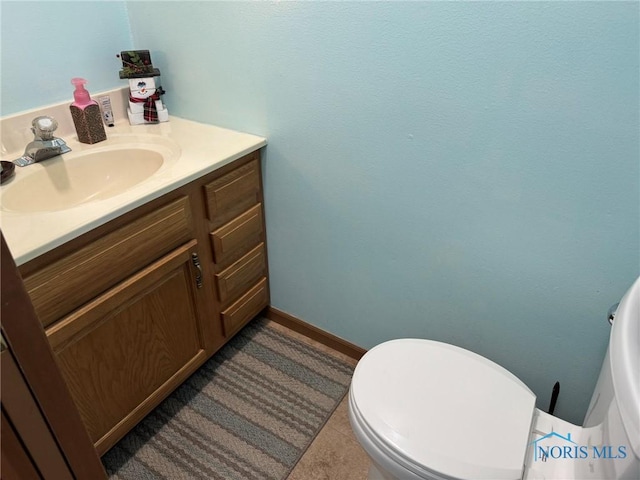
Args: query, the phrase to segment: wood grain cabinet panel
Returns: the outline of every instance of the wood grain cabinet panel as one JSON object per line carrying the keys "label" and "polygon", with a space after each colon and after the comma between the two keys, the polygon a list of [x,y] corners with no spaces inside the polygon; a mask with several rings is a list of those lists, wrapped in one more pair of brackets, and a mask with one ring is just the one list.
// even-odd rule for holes
{"label": "wood grain cabinet panel", "polygon": [[204,343],[198,327],[200,320],[195,308],[197,291],[195,286],[191,255],[196,243],[191,242],[154,263],[132,278],[103,295],[47,331],[48,336],[65,379],[91,438],[101,453],[148,412],[152,404],[177,386],[174,378],[184,367],[204,354]]}
{"label": "wood grain cabinet panel", "polygon": [[267,259],[263,242],[239,260],[221,272],[215,275],[218,293],[218,297],[223,305],[235,299],[242,293],[246,291],[250,288],[261,278],[267,275]]}
{"label": "wood grain cabinet panel", "polygon": [[269,298],[267,279],[263,278],[243,296],[228,308],[221,313],[221,317],[224,323],[224,327],[225,335],[230,336],[238,330],[252,318],[256,315],[268,304]]}
{"label": "wood grain cabinet panel", "polygon": [[81,305],[177,246],[193,238],[193,222],[188,197],[184,196],[114,231],[24,278],[24,282],[38,316],[45,327],[49,325]]}
{"label": "wood grain cabinet panel", "polygon": [[266,253],[264,243],[260,243],[259,245],[233,264],[221,272],[215,275],[217,289],[219,300],[223,305],[236,299],[241,293],[246,291],[256,283],[261,278],[267,275]]}
{"label": "wood grain cabinet panel", "polygon": [[212,223],[212,228],[216,229],[229,221],[252,206],[260,202],[261,187],[259,161],[257,152],[251,155],[251,161],[212,181],[204,187],[208,218]]}
{"label": "wood grain cabinet panel", "polygon": [[258,204],[245,212],[215,231],[211,233],[211,239],[215,264],[224,265],[238,258],[251,248],[264,240],[265,234],[261,204]]}

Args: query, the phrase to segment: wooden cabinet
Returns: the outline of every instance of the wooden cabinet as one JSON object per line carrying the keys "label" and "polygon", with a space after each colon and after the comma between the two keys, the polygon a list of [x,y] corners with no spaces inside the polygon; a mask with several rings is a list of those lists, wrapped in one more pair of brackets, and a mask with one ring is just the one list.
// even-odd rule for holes
{"label": "wooden cabinet", "polygon": [[265,241],[266,241],[259,158],[257,154],[249,157],[247,163],[207,184],[204,189],[208,218],[212,229],[209,233],[217,298],[220,308],[220,316],[225,336],[231,336],[268,304],[269,296],[267,277],[268,273]]}
{"label": "wooden cabinet", "polygon": [[118,438],[139,421],[149,410],[148,405],[155,405],[158,398],[163,398],[185,379],[189,373],[206,359],[205,344],[199,326],[206,321],[197,310],[197,294],[191,255],[195,252],[196,242],[192,241],[163,257],[125,281],[71,314],[48,331],[48,336],[62,372],[91,437],[100,452],[111,446],[111,438]]}
{"label": "wooden cabinet", "polygon": [[25,284],[39,317],[45,327],[49,325],[151,262],[163,254],[193,238],[195,233],[188,196],[183,195],[178,198],[161,206],[156,210],[140,217],[82,246],[73,252],[47,264],[42,268],[25,278]]}
{"label": "wooden cabinet", "polygon": [[255,152],[131,212],[21,267],[27,289],[55,354],[57,361],[91,439],[100,454],[105,452],[203,363],[235,333],[269,304],[267,257],[259,153]]}

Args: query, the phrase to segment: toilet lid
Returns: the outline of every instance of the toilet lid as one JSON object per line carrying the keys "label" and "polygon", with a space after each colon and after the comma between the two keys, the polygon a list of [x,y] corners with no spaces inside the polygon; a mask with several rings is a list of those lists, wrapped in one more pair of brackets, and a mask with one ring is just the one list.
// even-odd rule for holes
{"label": "toilet lid", "polygon": [[351,385],[353,403],[379,446],[421,470],[431,471],[443,477],[461,479],[521,479],[535,404],[535,395],[515,376],[492,361],[464,349],[447,344],[428,340],[403,339],[386,342],[370,350],[359,362],[354,373]]}

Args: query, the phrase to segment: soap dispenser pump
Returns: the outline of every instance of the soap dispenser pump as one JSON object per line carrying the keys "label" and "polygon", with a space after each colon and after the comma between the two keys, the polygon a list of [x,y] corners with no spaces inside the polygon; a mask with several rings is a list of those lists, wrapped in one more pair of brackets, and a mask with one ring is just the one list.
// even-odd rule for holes
{"label": "soap dispenser pump", "polygon": [[70,106],[71,113],[77,133],[78,139],[81,143],[91,144],[106,140],[106,135],[99,106],[98,103],[91,99],[89,93],[84,86],[87,82],[84,78],[72,78],[71,83],[75,86],[74,97],[74,101]]}

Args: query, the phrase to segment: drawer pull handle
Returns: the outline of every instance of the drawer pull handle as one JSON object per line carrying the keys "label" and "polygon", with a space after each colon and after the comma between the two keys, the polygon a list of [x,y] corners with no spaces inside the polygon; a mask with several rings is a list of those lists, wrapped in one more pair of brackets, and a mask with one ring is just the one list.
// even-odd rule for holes
{"label": "drawer pull handle", "polygon": [[194,266],[197,270],[197,273],[195,278],[197,289],[202,288],[203,284],[202,277],[202,270],[197,253],[192,253],[192,262]]}

